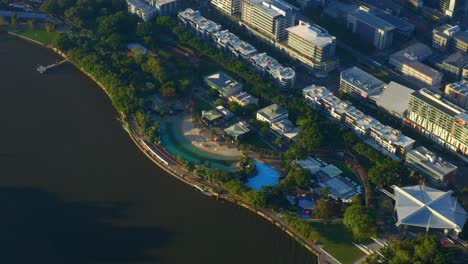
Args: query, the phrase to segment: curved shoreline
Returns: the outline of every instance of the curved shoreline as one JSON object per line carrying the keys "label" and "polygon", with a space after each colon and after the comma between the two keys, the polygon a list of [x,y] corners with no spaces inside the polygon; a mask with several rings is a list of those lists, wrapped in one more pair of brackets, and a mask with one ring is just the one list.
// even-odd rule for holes
{"label": "curved shoreline", "polygon": [[[342,264],[322,248],[308,241],[295,232],[271,210],[265,209],[258,209],[246,203],[235,196],[228,194],[220,194],[215,191],[218,187],[210,183],[204,182],[191,173],[182,168],[174,159],[168,156],[167,152],[160,145],[153,148],[144,141],[137,131],[139,129],[133,127],[130,120],[126,125],[125,129],[136,146],[154,163],[159,167],[172,176],[193,187],[199,189],[200,185],[210,188],[206,190],[218,199],[223,199],[243,207],[255,213],[281,229],[312,253],[317,256],[318,263],[335,263]],[[9,34],[43,47],[49,48],[69,62],[93,81],[105,92],[110,100],[110,95],[105,86],[101,83],[92,75],[72,60],[63,52],[55,48],[49,47],[39,42],[21,35],[8,31]]]}

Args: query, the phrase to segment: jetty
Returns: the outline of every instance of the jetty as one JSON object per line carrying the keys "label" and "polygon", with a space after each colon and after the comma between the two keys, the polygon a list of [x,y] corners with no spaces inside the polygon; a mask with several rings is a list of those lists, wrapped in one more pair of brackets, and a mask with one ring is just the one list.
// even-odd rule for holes
{"label": "jetty", "polygon": [[38,65],[36,69],[40,74],[42,74],[46,73],[46,71],[50,69],[58,66],[66,62],[68,60],[66,59],[65,59],[61,61],[54,64],[53,64],[46,66]]}

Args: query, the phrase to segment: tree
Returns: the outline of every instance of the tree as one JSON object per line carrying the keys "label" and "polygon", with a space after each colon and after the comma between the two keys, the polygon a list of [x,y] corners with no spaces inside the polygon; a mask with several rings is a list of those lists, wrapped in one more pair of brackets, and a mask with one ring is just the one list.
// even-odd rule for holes
{"label": "tree", "polygon": [[282,144],[282,140],[281,137],[276,137],[274,143],[279,146],[283,145]]}
{"label": "tree", "polygon": [[340,211],[339,205],[333,200],[318,199],[317,202],[316,206],[313,211],[313,216],[314,218],[328,220],[339,215]]}
{"label": "tree", "polygon": [[287,176],[285,180],[285,184],[290,187],[307,188],[310,186],[311,182],[310,183],[311,178],[310,171],[306,169],[301,168],[297,166],[293,166],[289,171]]}
{"label": "tree", "polygon": [[320,192],[320,195],[322,199],[328,199],[328,198],[330,191],[330,187],[328,186],[326,186],[322,188]]}
{"label": "tree", "polygon": [[215,106],[220,106],[224,104],[224,100],[225,99],[219,98],[217,99],[216,99],[215,103],[214,101]]}
{"label": "tree", "polygon": [[376,229],[375,218],[374,213],[371,208],[356,204],[353,204],[346,209],[344,216],[343,222],[346,227],[350,229],[355,239],[359,240],[363,240],[368,238],[376,234]]}
{"label": "tree", "polygon": [[14,27],[16,27],[18,25],[19,21],[19,20],[16,13],[13,13],[13,14],[10,19],[10,24]]}
{"label": "tree", "polygon": [[163,68],[161,64],[156,58],[152,57],[151,57],[142,65],[142,69],[146,72],[150,73],[153,77],[161,83],[165,82],[167,78],[167,74],[165,69]]}
{"label": "tree", "polygon": [[49,14],[57,15],[59,11],[60,8],[56,0],[46,0],[46,1],[42,3],[39,9],[41,12]]}
{"label": "tree", "polygon": [[34,19],[31,19],[27,20],[28,27],[30,30],[34,30],[35,28],[35,21]]}
{"label": "tree", "polygon": [[267,135],[269,133],[270,129],[268,125],[264,126],[262,126],[260,130],[260,133],[264,135]]}
{"label": "tree", "polygon": [[0,26],[2,26],[6,24],[5,18],[2,16],[0,16]]}
{"label": "tree", "polygon": [[408,181],[407,180],[409,176],[409,171],[400,161],[396,161],[388,159],[384,161],[377,164],[370,169],[368,173],[369,180],[370,182],[379,186],[390,186],[396,184],[401,184]]}
{"label": "tree", "polygon": [[51,32],[55,31],[55,29],[56,25],[53,23],[48,22],[45,24],[45,28],[47,32]]}
{"label": "tree", "polygon": [[323,145],[324,137],[319,126],[314,118],[315,117],[307,116],[298,120],[297,122],[300,127],[300,131],[298,135],[298,139],[300,144],[306,149],[308,153],[312,152]]}

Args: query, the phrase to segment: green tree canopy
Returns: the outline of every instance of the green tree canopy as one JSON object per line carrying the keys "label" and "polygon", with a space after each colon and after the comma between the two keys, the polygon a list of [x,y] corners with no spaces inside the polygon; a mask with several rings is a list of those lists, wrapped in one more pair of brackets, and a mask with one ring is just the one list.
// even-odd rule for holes
{"label": "green tree canopy", "polygon": [[409,172],[407,168],[400,161],[396,161],[388,159],[384,161],[379,163],[378,163],[369,170],[368,174],[370,182],[379,186],[390,186],[396,184],[401,184],[405,182],[409,176]]}
{"label": "green tree canopy", "polygon": [[376,234],[376,230],[375,217],[373,210],[371,208],[356,204],[354,204],[346,209],[343,222],[346,227],[350,229],[355,239],[360,240],[366,239]]}

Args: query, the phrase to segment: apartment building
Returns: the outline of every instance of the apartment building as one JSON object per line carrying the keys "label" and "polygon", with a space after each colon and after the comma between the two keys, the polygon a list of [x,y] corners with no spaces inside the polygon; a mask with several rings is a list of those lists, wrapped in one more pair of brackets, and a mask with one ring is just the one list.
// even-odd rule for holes
{"label": "apartment building", "polygon": [[238,37],[227,30],[222,30],[224,31],[219,31],[212,34],[212,37],[215,42],[217,47],[223,50],[231,53],[235,58],[242,59],[246,61],[251,57],[257,53],[256,48],[252,45],[239,39]]}
{"label": "apartment building", "polygon": [[269,77],[277,83],[284,87],[290,87],[294,85],[295,79],[295,71],[291,68],[282,66],[278,61],[264,53],[260,53],[250,57],[251,64],[261,73]]}
{"label": "apartment building", "polygon": [[444,99],[438,94],[426,89],[421,89],[410,96],[408,112],[405,122],[417,130],[437,143],[455,152],[468,155],[468,113],[463,109]]}
{"label": "apartment building", "polygon": [[178,16],[180,23],[189,29],[193,31],[203,39],[205,39],[211,36],[215,33],[221,30],[221,26],[216,23],[201,16],[200,12],[191,9],[187,9],[180,12],[179,11]]}
{"label": "apartment building", "polygon": [[444,91],[444,97],[448,99],[450,101],[463,109],[468,111],[468,80],[464,80],[455,83],[447,84]]}
{"label": "apartment building", "polygon": [[178,10],[178,0],[145,0],[158,10],[157,11],[158,16],[167,16],[176,13]]}
{"label": "apartment building", "polygon": [[220,96],[227,98],[242,91],[242,84],[241,84],[231,77],[223,72],[217,72],[215,73],[204,77],[205,82],[209,87],[218,91]]}
{"label": "apartment building", "polygon": [[376,78],[364,71],[359,68],[354,66],[340,73],[340,90],[356,98],[368,98],[368,97],[379,93],[385,88],[386,84],[382,81]]}
{"label": "apartment building", "polygon": [[281,65],[278,61],[264,53],[258,54],[256,48],[248,43],[241,40],[235,35],[226,30],[222,30],[221,26],[212,21],[207,19],[200,15],[200,13],[189,8],[178,13],[179,23],[193,31],[204,39],[208,40],[218,48],[230,54],[239,59],[241,59],[257,70],[262,74],[270,78],[283,88],[285,88],[293,86],[296,78],[295,72],[292,68]]}
{"label": "apartment building", "polygon": [[212,6],[224,13],[231,16],[236,16],[240,14],[241,12],[241,6],[242,0],[211,0],[210,2]]}
{"label": "apartment building", "polygon": [[149,5],[149,4],[142,0],[126,0],[128,11],[129,13],[134,14],[141,18],[143,21],[147,21],[156,16],[157,14],[157,9],[154,7]]}
{"label": "apartment building", "polygon": [[295,20],[295,14],[293,8],[286,3],[279,0],[242,0],[241,21],[256,33],[273,41],[278,41],[285,40],[287,36],[286,28],[294,26]]}
{"label": "apartment building", "polygon": [[392,44],[395,27],[389,23],[379,18],[370,12],[368,8],[360,6],[360,8],[348,14],[347,19],[347,25],[348,29],[357,34],[365,41],[371,43],[375,47],[380,50],[390,47]]}
{"label": "apartment building", "polygon": [[330,117],[349,127],[368,144],[393,158],[398,158],[404,156],[407,152],[413,148],[415,141],[404,135],[400,131],[384,125],[374,118],[365,114],[357,109],[348,102],[341,100],[325,87],[312,85],[303,89],[303,94],[305,101],[316,109],[325,111]]}

